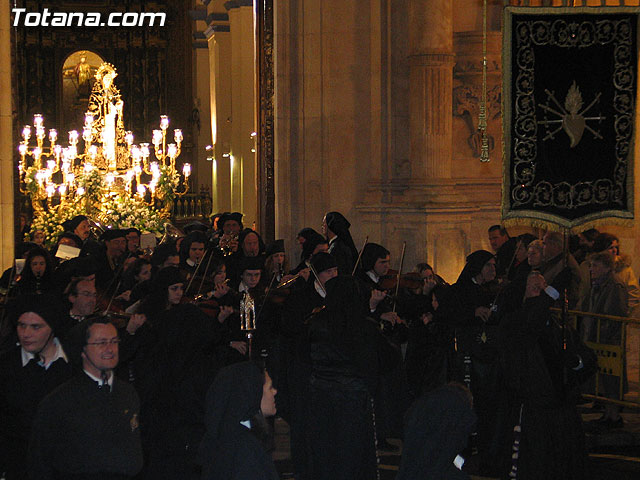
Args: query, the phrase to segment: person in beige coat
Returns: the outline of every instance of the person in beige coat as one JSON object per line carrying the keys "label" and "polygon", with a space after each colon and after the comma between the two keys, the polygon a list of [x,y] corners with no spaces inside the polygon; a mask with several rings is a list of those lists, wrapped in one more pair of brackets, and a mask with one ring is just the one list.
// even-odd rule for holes
{"label": "person in beige coat", "polygon": [[[602,252],[591,255],[590,260],[591,287],[587,295],[583,298],[578,306],[579,310],[600,314],[616,316],[626,316],[628,309],[628,298],[626,286],[614,273],[614,258],[609,252]],[[600,332],[598,340],[598,323],[596,319],[591,317],[583,317],[581,328],[583,341],[595,342],[612,345],[621,345],[623,324],[612,320],[600,320]],[[611,375],[599,373],[599,382],[606,397],[621,400],[620,389],[620,381],[625,386],[625,368],[623,368],[623,377],[619,378]],[[595,422],[606,428],[612,428],[621,427],[623,423],[620,414],[620,406],[607,403],[603,417]]]}

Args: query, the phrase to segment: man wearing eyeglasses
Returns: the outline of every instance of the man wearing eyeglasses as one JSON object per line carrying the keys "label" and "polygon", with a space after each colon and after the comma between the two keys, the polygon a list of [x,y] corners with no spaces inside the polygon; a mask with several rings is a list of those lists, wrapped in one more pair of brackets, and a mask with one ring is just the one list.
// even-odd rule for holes
{"label": "man wearing eyeglasses", "polygon": [[116,328],[105,319],[97,317],[78,324],[69,334],[69,343],[78,349],[74,352],[81,360],[82,372],[64,384],[41,402],[34,422],[29,452],[29,473],[31,479],[46,480],[60,478],[90,478],[117,479],[132,478],[142,468],[142,451],[139,432],[139,399],[132,386],[114,377],[113,370],[118,365],[119,353],[119,339]]}
{"label": "man wearing eyeglasses", "polygon": [[96,311],[96,299],[97,297],[95,284],[95,280],[91,280],[84,278],[77,278],[72,281],[68,288],[68,299],[71,304],[71,308],[69,312],[70,317],[79,322],[83,320]]}

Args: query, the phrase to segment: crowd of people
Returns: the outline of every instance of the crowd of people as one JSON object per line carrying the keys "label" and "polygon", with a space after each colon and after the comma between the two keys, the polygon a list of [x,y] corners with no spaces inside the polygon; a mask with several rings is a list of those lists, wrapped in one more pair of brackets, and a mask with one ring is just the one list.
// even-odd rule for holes
{"label": "crowd of people", "polygon": [[[197,221],[185,226],[185,235],[166,239],[151,251],[141,251],[139,230],[105,229],[97,239],[86,216],[68,221],[52,252],[41,244],[26,242],[17,249],[25,268],[5,270],[0,285],[7,292],[0,325],[0,467],[5,479],[278,479],[270,453],[273,448],[272,417],[277,414],[289,424],[292,463],[296,480],[376,479],[378,452],[398,450],[392,438],[404,439],[399,478],[468,478],[465,459],[477,452],[481,474],[504,478],[589,478],[583,428],[575,403],[596,374],[596,357],[584,342],[619,344],[623,332],[619,323],[584,316],[576,331],[551,310],[564,304],[593,314],[632,315],[640,302],[638,282],[614,235],[589,230],[568,241],[559,233],[547,232],[542,239],[527,233],[512,239],[499,224],[487,231],[493,252],[479,250],[470,254],[458,279],[450,285],[424,262],[405,275],[389,275],[391,255],[385,246],[369,242],[358,252],[350,233],[350,223],[339,211],[325,214],[320,232],[304,227],[296,237],[300,252],[285,252],[283,239],[265,245],[259,233],[242,225],[242,213],[214,215],[212,226]],[[619,400],[626,387],[626,377],[600,374],[601,394]],[[618,428],[623,423],[618,406],[609,403],[593,429]],[[78,248],[79,256],[64,261],[54,256],[60,244]]]}

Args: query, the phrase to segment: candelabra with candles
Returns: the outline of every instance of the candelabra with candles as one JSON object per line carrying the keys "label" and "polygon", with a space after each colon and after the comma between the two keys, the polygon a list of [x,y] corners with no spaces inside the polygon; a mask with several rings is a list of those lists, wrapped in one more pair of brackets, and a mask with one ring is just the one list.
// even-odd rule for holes
{"label": "candelabra with candles", "polygon": [[[185,195],[189,189],[190,164],[184,163],[182,170],[182,182],[176,166],[176,159],[180,156],[183,137],[181,129],[174,130],[174,143],[168,143],[169,118],[161,115],[160,128],[153,131],[152,146],[147,143],[134,144],[134,137],[131,131],[125,131],[122,117],[123,103],[120,94],[113,81],[117,74],[112,64],[103,63],[97,71],[81,136],[75,129],[69,132],[68,146],[64,147],[58,143],[58,132],[51,128],[48,133],[49,146],[45,145],[46,131],[42,115],[35,114],[33,126],[27,125],[22,129],[22,139],[19,145],[19,179],[21,192],[30,195],[35,217],[55,209],[60,210],[83,201],[86,214],[98,213],[108,198],[126,195],[149,208],[156,209],[164,218],[169,217],[175,197]],[[35,135],[35,147],[29,144]]]}
{"label": "candelabra with candles", "polygon": [[255,302],[252,296],[246,291],[240,301],[240,312],[241,330],[247,335],[248,350],[249,358],[251,358],[252,352],[252,343],[253,333],[256,328],[256,324],[255,323],[256,319]]}

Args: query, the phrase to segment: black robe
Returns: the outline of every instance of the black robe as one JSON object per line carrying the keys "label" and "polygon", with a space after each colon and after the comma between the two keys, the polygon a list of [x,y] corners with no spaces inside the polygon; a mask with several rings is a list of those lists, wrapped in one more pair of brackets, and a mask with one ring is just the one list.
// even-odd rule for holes
{"label": "black robe", "polygon": [[467,474],[457,468],[453,462],[466,446],[468,439],[474,428],[476,420],[470,401],[463,390],[455,386],[447,385],[438,388],[419,398],[412,406],[406,416],[402,459],[397,480],[431,479],[446,480],[461,480],[470,478]]}
{"label": "black robe", "polygon": [[341,276],[327,281],[326,308],[310,319],[310,337],[312,365],[309,417],[313,478],[317,480],[354,480],[375,478],[376,465],[371,397],[377,390],[380,376],[394,368],[395,351],[381,334],[376,322],[366,317],[362,302],[353,300],[360,296],[356,279]]}
{"label": "black robe", "polygon": [[498,317],[492,315],[486,323],[474,315],[476,307],[489,307],[494,297],[486,285],[478,285],[468,276],[461,274],[461,278],[447,290],[440,301],[438,312],[455,328],[457,351],[454,379],[468,384],[474,396],[474,410],[478,417],[477,428],[477,444],[481,465],[481,473],[492,474],[499,468],[495,461],[499,446],[499,432],[501,427],[497,425],[496,408],[501,399],[497,388],[500,384],[498,362]]}
{"label": "black robe", "polygon": [[357,260],[357,250],[349,246],[348,243],[339,237],[336,237],[329,247],[329,251],[335,259],[337,264],[338,272],[341,275],[350,275],[353,273],[353,269]]}
{"label": "black robe", "polygon": [[[200,458],[203,465],[202,480],[275,480],[279,478],[272,460],[257,434],[262,424],[259,414],[264,378],[259,368],[248,361],[227,366],[221,370],[210,387],[206,397],[206,432],[200,448]],[[251,429],[239,422],[251,422]]]}
{"label": "black robe", "polygon": [[22,362],[21,348],[16,346],[0,358],[0,472],[5,472],[7,480],[26,478],[26,454],[32,423],[39,402],[49,393],[70,378],[72,374],[72,366],[63,359],[58,359],[51,364],[48,369],[38,365],[35,359],[23,367]]}
{"label": "black robe", "polygon": [[111,393],[99,388],[98,384],[83,372],[57,388],[40,403],[33,425],[28,455],[29,475],[32,480],[75,479],[97,479],[105,480],[131,478],[141,470],[143,461],[139,430],[139,400],[134,388],[114,377]]}
{"label": "black robe", "polygon": [[[543,292],[540,296],[527,299],[521,309],[507,316],[501,326],[500,333],[501,352],[500,360],[504,376],[504,384],[508,402],[506,411],[508,428],[505,435],[506,441],[502,451],[504,475],[515,467],[518,479],[588,479],[587,457],[581,420],[576,410],[576,401],[579,396],[579,385],[595,372],[597,361],[594,353],[578,341],[572,330],[566,329],[567,350],[563,352],[563,331],[556,323],[549,310],[553,300]],[[583,366],[577,370],[565,366],[566,359],[574,359],[578,354]],[[519,440],[517,458],[513,457],[515,440]]]}
{"label": "black robe", "polygon": [[282,344],[282,357],[285,368],[283,373],[279,378],[277,387],[278,393],[276,397],[279,414],[290,424],[291,454],[295,474],[297,479],[304,480],[311,478],[311,473],[308,431],[309,407],[309,386],[311,374],[311,359],[309,351],[308,334],[308,321],[314,309],[322,307],[325,299],[316,291],[313,279],[309,279],[302,289],[294,291],[287,299],[284,305],[281,324]]}

